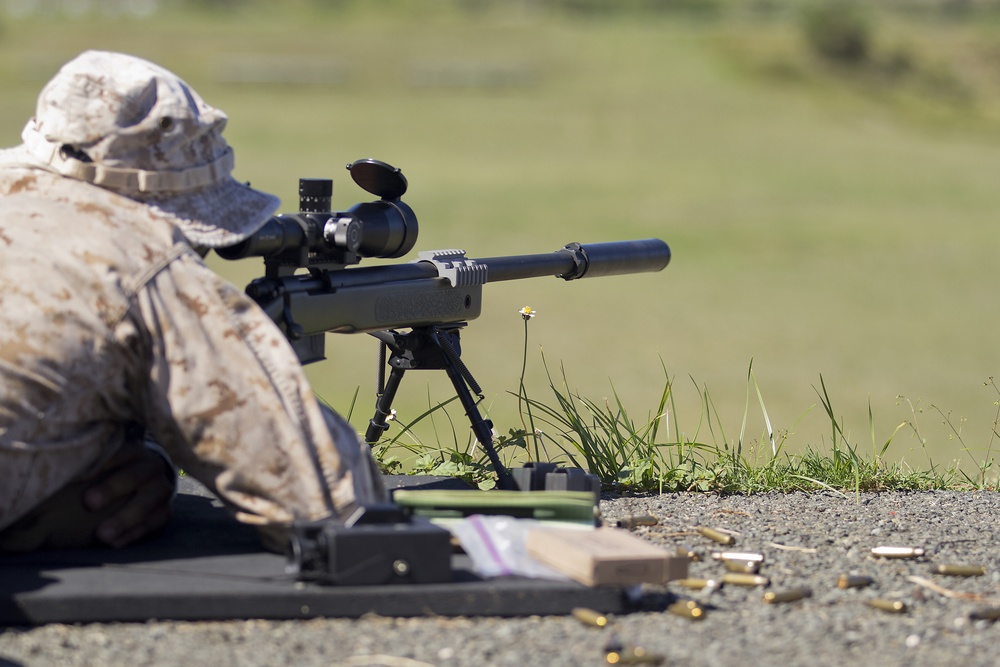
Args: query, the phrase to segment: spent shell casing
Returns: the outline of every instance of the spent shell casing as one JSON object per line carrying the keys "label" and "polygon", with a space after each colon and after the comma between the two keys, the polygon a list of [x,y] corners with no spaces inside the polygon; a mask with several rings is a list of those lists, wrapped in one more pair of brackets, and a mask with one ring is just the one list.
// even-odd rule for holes
{"label": "spent shell casing", "polygon": [[606,664],[617,665],[636,665],[640,664],[659,665],[664,662],[664,656],[660,654],[651,653],[638,646],[633,647],[625,647],[617,651],[611,651],[606,654]]}
{"label": "spent shell casing", "polygon": [[879,610],[891,613],[905,613],[908,611],[908,607],[903,601],[884,599],[872,599],[866,601],[866,604],[871,607]]}
{"label": "spent shell casing", "polygon": [[761,565],[761,561],[753,561],[725,560],[723,563],[727,571],[734,573],[741,573],[756,574],[759,570]]}
{"label": "spent shell casing", "polygon": [[720,588],[722,584],[720,580],[716,579],[696,578],[686,578],[676,580],[673,582],[685,588],[696,590],[709,589],[715,589]]}
{"label": "spent shell casing", "polygon": [[685,557],[692,562],[698,562],[702,561],[702,554],[693,548],[687,545],[678,545],[676,548],[676,554],[680,557]]}
{"label": "spent shell casing", "polygon": [[770,582],[769,578],[765,576],[757,574],[741,573],[728,572],[723,575],[721,579],[724,584],[729,584],[745,586],[768,586]]}
{"label": "spent shell casing", "polygon": [[701,620],[705,618],[706,613],[703,607],[697,602],[693,600],[680,600],[673,603],[668,607],[668,611],[673,614],[694,620]]}
{"label": "spent shell casing", "polygon": [[571,610],[571,615],[582,623],[594,627],[602,628],[608,626],[608,618],[603,614],[592,609],[582,607],[578,607]]}
{"label": "spent shell casing", "polygon": [[937,564],[932,566],[932,573],[950,576],[969,577],[986,575],[986,568],[982,566],[958,564]]}
{"label": "spent shell casing", "polygon": [[607,640],[603,649],[605,653],[614,653],[623,651],[625,649],[625,645],[616,633],[612,632]]}
{"label": "spent shell casing", "polygon": [[980,620],[994,622],[1000,619],[1000,607],[989,607],[975,610],[969,613],[969,618],[972,620]]}
{"label": "spent shell casing", "polygon": [[658,520],[655,516],[647,514],[648,515],[643,515],[627,516],[616,521],[616,527],[630,529],[640,526],[654,526],[658,524]]}
{"label": "spent shell casing", "polygon": [[882,558],[899,559],[917,558],[922,557],[925,553],[924,549],[917,547],[902,547],[880,546],[872,549],[871,552],[874,557]]}
{"label": "spent shell casing", "polygon": [[764,561],[764,555],[759,553],[749,552],[737,552],[728,551],[724,552],[711,552],[711,559],[722,561],[753,561],[763,563]]}
{"label": "spent shell casing", "polygon": [[736,543],[735,537],[729,534],[707,527],[698,527],[697,532],[703,536],[722,545],[730,546]]}
{"label": "spent shell casing", "polygon": [[855,588],[861,588],[869,586],[873,584],[874,580],[872,577],[863,575],[853,575],[841,574],[837,580],[837,587],[842,589]]}
{"label": "spent shell casing", "polygon": [[792,602],[812,596],[811,588],[796,588],[779,591],[769,591],[764,594],[763,599],[765,603],[781,603]]}

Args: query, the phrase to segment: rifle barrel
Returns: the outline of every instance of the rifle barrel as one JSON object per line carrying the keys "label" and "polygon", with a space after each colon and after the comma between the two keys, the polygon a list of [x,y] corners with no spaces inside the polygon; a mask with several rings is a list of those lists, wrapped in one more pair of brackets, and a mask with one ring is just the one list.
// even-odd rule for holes
{"label": "rifle barrel", "polygon": [[[666,267],[671,257],[670,248],[663,240],[653,238],[641,240],[619,241],[588,244],[570,244],[557,251],[549,253],[471,259],[478,265],[487,265],[486,283],[550,276],[572,279],[659,271]],[[410,263],[357,268],[326,272],[322,280],[303,276],[296,277],[300,290],[316,290],[328,287],[335,289],[438,277],[438,269],[429,262],[417,261]]]}

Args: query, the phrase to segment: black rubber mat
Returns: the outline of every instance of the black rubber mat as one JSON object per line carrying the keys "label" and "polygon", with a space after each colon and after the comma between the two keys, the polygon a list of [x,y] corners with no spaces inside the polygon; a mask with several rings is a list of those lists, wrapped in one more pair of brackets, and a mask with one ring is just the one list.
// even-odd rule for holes
{"label": "black rubber mat", "polygon": [[[608,613],[628,611],[628,600],[620,588],[589,588],[573,583],[517,578],[483,580],[474,574],[466,557],[457,554],[453,560],[454,582],[443,584],[375,586],[327,586],[299,582],[285,572],[285,558],[262,550],[252,529],[235,522],[211,495],[193,481],[184,480],[175,502],[173,522],[160,536],[122,550],[89,550],[0,555],[0,625],[123,621],[235,619],[240,618],[292,619],[319,617],[357,617],[369,613],[392,616],[442,615],[447,616],[511,616],[565,614],[580,605]],[[429,478],[390,482],[390,486],[441,488],[448,483]]]}

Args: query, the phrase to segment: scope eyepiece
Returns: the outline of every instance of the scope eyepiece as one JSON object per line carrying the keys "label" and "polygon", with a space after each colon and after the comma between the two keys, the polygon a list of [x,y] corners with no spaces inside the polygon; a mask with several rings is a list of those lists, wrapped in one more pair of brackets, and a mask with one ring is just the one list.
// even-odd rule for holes
{"label": "scope eyepiece", "polygon": [[359,246],[357,252],[364,257],[396,258],[401,257],[410,251],[416,243],[418,230],[416,215],[408,205],[399,200],[381,200],[354,205],[349,211],[361,222]]}

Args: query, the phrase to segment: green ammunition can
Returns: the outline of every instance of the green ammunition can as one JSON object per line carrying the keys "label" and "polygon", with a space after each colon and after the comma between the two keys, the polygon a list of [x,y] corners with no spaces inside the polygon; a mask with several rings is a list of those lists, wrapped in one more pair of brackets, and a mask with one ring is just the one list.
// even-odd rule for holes
{"label": "green ammunition can", "polygon": [[873,608],[890,613],[905,613],[908,611],[908,607],[903,601],[884,599],[872,599],[865,602],[867,605]]}
{"label": "green ammunition can", "polygon": [[982,566],[955,564],[938,564],[931,567],[932,573],[950,576],[967,577],[981,576],[986,574],[986,568]]}
{"label": "green ammunition can", "polygon": [[803,588],[795,588],[782,591],[769,591],[764,594],[763,598],[764,602],[773,604],[778,603],[794,602],[812,596],[812,589],[801,587]]}
{"label": "green ammunition can", "polygon": [[697,530],[701,535],[711,540],[723,545],[730,546],[735,544],[736,540],[734,536],[706,527],[698,527]]}
{"label": "green ammunition can", "polygon": [[861,588],[869,586],[874,583],[874,579],[870,576],[841,574],[837,580],[837,587],[842,589],[855,588]]}

